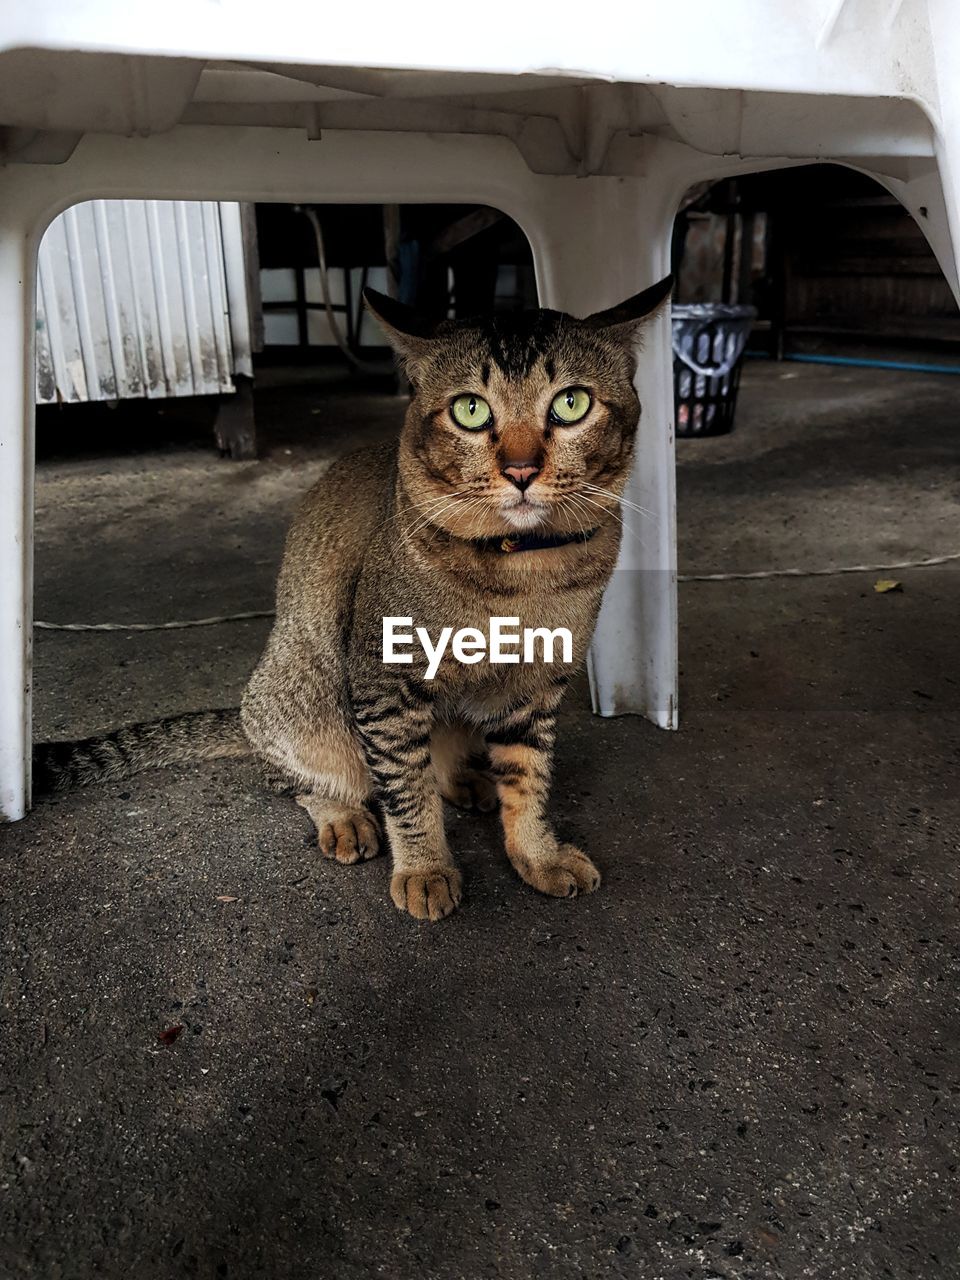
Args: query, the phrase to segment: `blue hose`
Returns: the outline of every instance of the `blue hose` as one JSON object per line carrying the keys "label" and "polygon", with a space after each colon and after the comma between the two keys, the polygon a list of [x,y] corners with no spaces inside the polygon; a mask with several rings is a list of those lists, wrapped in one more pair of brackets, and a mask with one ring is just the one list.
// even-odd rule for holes
{"label": "blue hose", "polygon": [[[912,372],[960,375],[960,366],[939,365],[915,362],[887,360],[864,357],[852,357],[795,353],[783,355],[783,360],[787,361],[838,366],[883,369]],[[752,358],[769,359],[774,358],[762,353],[749,353],[745,353]]]}

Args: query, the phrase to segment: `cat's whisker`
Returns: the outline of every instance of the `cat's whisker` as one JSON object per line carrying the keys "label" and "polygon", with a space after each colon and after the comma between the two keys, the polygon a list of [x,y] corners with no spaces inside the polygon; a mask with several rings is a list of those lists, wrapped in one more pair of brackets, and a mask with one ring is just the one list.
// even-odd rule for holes
{"label": "cat's whisker", "polygon": [[[624,521],[619,506],[619,502],[613,507],[605,505],[589,494],[580,491],[578,496],[582,501],[611,516],[619,522],[623,528],[628,529],[628,527]],[[607,498],[613,495],[606,494]]]}
{"label": "cat's whisker", "polygon": [[642,517],[652,522],[656,523],[659,518],[656,513],[643,508],[627,499],[621,497],[617,499],[619,505],[624,506],[629,510],[634,511]]}
{"label": "cat's whisker", "polygon": [[[568,499],[571,513],[577,520],[580,525],[580,531],[586,536],[587,530],[592,524],[590,513],[584,508],[577,503],[575,498],[572,494]],[[580,519],[582,515],[587,523],[583,524]]]}
{"label": "cat's whisker", "polygon": [[477,522],[480,515],[482,515],[487,506],[487,495],[483,494],[476,505],[472,522],[471,523],[471,533],[479,533],[477,526]]}
{"label": "cat's whisker", "polygon": [[396,514],[400,515],[412,511],[416,515],[455,498],[468,494],[475,486],[473,482],[465,482],[455,488],[446,492],[437,494],[427,498],[419,505],[410,504],[405,510],[398,510]]}
{"label": "cat's whisker", "polygon": [[[441,498],[433,499],[424,507],[415,508],[410,524],[405,528],[401,526],[400,533],[401,537],[410,535],[421,521],[428,522],[435,514],[442,510],[451,495],[445,495]],[[376,531],[387,528],[392,524],[410,515],[410,509],[396,511],[378,526]]]}
{"label": "cat's whisker", "polygon": [[446,493],[436,495],[428,499],[419,506],[412,506],[408,509],[413,511],[415,519],[440,507],[451,501],[459,500],[469,494],[472,487],[468,482]]}
{"label": "cat's whisker", "polygon": [[437,531],[443,527],[440,523],[440,519],[447,511],[452,509],[452,505],[441,508],[423,519],[413,528],[405,532],[403,536],[409,541],[427,530],[432,528],[434,537]]}
{"label": "cat's whisker", "polygon": [[483,501],[478,501],[472,506],[470,522],[467,530],[468,536],[468,540],[477,536],[479,532],[478,525],[478,519],[482,513],[485,505]]}
{"label": "cat's whisker", "polygon": [[625,528],[627,527],[618,509],[614,509],[599,502],[590,496],[581,492],[574,495],[578,502],[598,511],[614,519]]}
{"label": "cat's whisker", "polygon": [[588,493],[604,496],[614,499],[618,503],[635,511],[646,518],[656,521],[658,519],[657,514],[642,507],[621,495],[615,495],[597,486],[586,483],[582,485],[582,490]]}
{"label": "cat's whisker", "polygon": [[408,526],[402,531],[410,536],[417,532],[419,528],[428,523],[446,509],[453,506],[462,499],[458,498],[454,499],[448,497],[441,501],[434,500],[427,506],[417,508],[415,513]]}
{"label": "cat's whisker", "polygon": [[634,537],[639,541],[642,541],[640,535],[627,524],[620,515],[608,508],[603,506],[581,492],[574,496],[578,501],[587,504],[591,507],[601,511],[605,514],[613,517],[620,524],[624,531]]}
{"label": "cat's whisker", "polygon": [[428,524],[435,523],[441,515],[465,501],[471,501],[466,495],[468,486],[464,486],[463,491],[456,491],[432,502],[426,509],[419,508],[419,517],[413,526],[401,532],[408,538],[412,537]]}
{"label": "cat's whisker", "polygon": [[[473,512],[473,516],[470,527],[472,529],[476,521],[476,513],[485,503],[486,495],[480,494],[466,500],[461,510],[465,518]],[[434,538],[437,536],[435,532]]]}
{"label": "cat's whisker", "polygon": [[[569,507],[569,513],[576,522],[580,533],[585,536],[586,530],[575,507],[571,503]],[[561,516],[566,512],[568,500],[566,496],[558,500],[557,506]]]}
{"label": "cat's whisker", "polygon": [[[485,502],[486,498],[486,494],[479,494],[469,498],[457,500],[464,504],[460,509],[465,516],[471,512],[476,512]],[[431,541],[434,541],[442,526],[437,524]]]}
{"label": "cat's whisker", "polygon": [[594,518],[592,514],[592,510],[587,505],[583,495],[577,494],[571,494],[568,499],[572,505],[573,509],[579,511],[588,521],[592,526],[594,523]]}

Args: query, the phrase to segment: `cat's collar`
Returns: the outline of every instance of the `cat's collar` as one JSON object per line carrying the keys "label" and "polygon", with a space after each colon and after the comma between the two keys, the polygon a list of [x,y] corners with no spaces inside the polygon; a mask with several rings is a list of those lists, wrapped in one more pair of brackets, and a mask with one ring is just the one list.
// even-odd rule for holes
{"label": "cat's collar", "polygon": [[541,534],[534,532],[489,537],[476,540],[474,544],[478,549],[490,551],[501,554],[508,554],[553,549],[576,543],[583,544],[590,540],[597,531],[597,527],[589,530],[572,533]]}

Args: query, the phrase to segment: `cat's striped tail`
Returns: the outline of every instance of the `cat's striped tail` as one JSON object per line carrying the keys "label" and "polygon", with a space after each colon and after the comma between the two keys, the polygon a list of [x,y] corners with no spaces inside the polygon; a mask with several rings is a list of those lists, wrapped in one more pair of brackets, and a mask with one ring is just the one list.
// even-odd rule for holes
{"label": "cat's striped tail", "polygon": [[33,753],[34,790],[38,793],[66,790],[99,781],[117,780],[146,769],[193,761],[244,756],[251,753],[251,747],[241,727],[239,710],[235,708],[195,712],[123,727],[107,735],[76,741],[49,742],[35,745]]}

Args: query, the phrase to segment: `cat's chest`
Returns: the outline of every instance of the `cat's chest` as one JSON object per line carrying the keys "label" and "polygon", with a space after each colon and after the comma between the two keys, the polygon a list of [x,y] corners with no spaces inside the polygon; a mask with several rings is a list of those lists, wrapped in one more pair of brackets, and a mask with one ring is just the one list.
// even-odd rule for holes
{"label": "cat's chest", "polygon": [[[593,631],[612,552],[599,538],[587,557],[581,547],[522,559],[465,565],[463,573],[454,573],[448,565],[395,566],[390,576],[379,559],[377,576],[359,596],[354,614],[355,643],[370,678],[411,677],[429,682],[437,696],[448,705],[501,708],[531,700],[563,675],[571,676],[582,666]],[[371,671],[371,658],[380,658],[382,628],[382,658]]]}
{"label": "cat's chest", "polygon": [[487,629],[492,619],[508,617],[517,620],[514,630],[565,627],[571,630],[575,637],[592,628],[599,601],[599,591],[565,591],[546,588],[540,590],[486,596],[479,593],[468,601],[461,599],[456,615],[456,625]]}
{"label": "cat's chest", "polygon": [[445,638],[442,658],[437,662],[432,682],[440,698],[465,712],[475,711],[477,718],[535,698],[560,675],[572,675],[582,666],[593,630],[599,600],[594,598],[574,598],[568,595],[531,600],[514,597],[476,605],[473,609],[459,611],[456,624]]}

